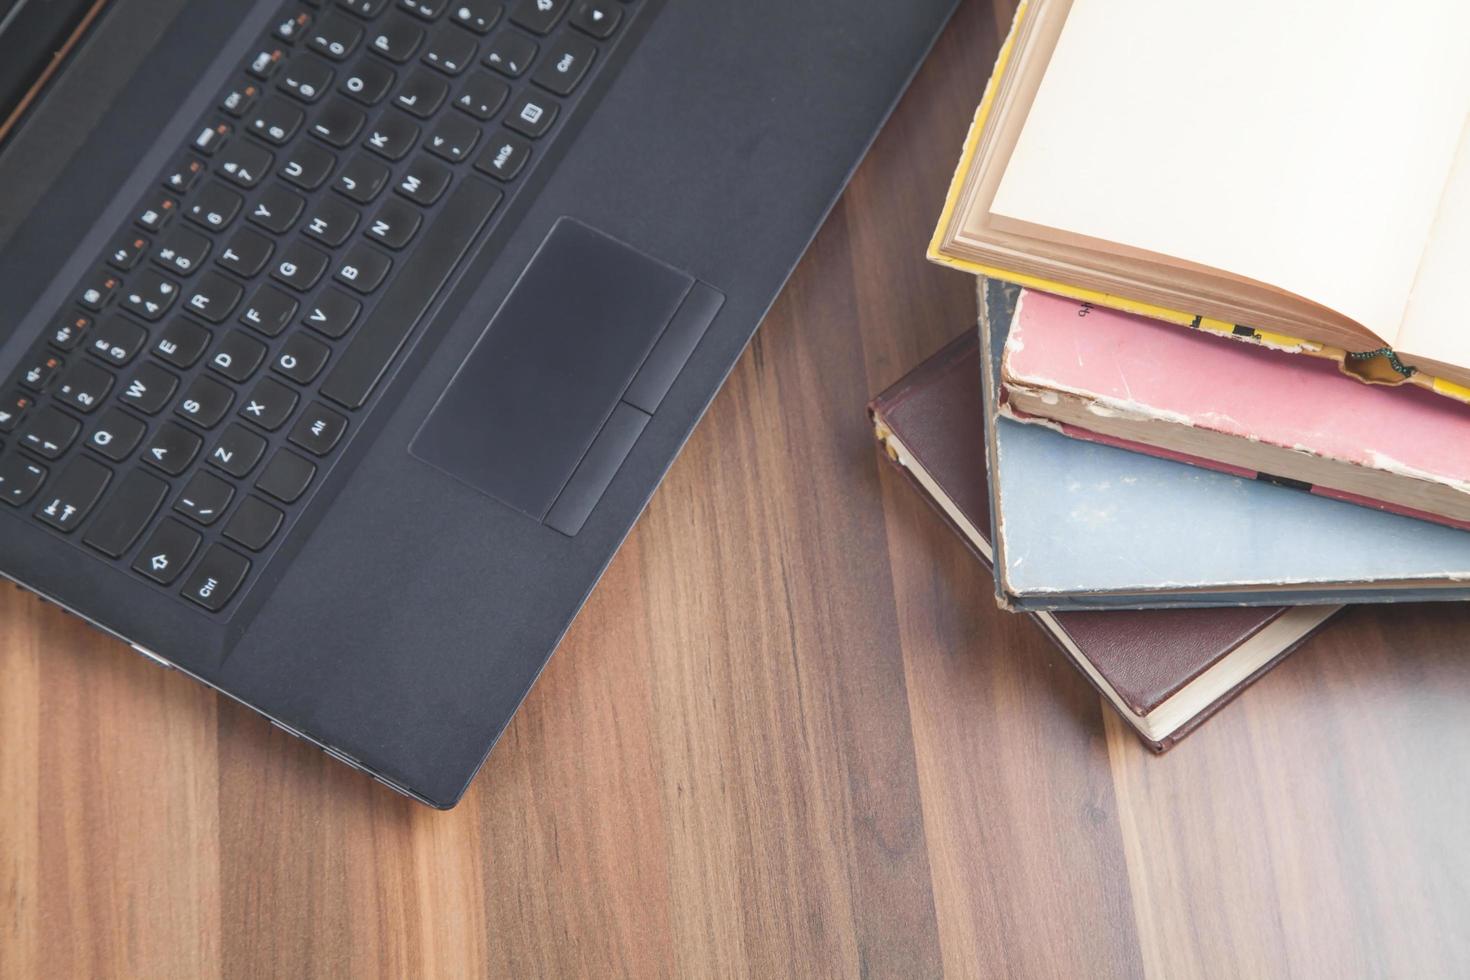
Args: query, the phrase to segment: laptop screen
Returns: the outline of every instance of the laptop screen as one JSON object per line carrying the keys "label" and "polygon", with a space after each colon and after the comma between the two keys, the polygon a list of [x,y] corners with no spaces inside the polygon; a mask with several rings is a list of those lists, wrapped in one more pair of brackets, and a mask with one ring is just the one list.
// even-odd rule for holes
{"label": "laptop screen", "polygon": [[52,78],[83,32],[104,6],[105,0],[0,0],[0,77],[0,141],[6,137],[44,84]]}

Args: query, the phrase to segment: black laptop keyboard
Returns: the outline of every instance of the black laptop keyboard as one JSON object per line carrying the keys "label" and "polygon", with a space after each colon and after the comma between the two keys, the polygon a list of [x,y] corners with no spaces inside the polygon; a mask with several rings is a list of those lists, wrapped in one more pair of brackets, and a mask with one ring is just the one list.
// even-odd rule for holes
{"label": "black laptop keyboard", "polygon": [[525,180],[637,9],[635,0],[309,0],[288,4],[243,57],[228,86],[62,309],[0,393],[0,502],[211,613],[224,610],[282,540],[330,463],[360,425],[377,387],[473,243]]}

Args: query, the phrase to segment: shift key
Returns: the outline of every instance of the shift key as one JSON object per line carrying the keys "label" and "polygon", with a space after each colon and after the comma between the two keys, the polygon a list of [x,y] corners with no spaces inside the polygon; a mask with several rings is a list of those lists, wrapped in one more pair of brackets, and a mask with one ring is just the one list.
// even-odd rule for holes
{"label": "shift key", "polygon": [[168,493],[169,487],[165,482],[139,470],[133,470],[126,475],[101,509],[83,539],[84,543],[115,559],[121,557],[135,543],[158,510]]}

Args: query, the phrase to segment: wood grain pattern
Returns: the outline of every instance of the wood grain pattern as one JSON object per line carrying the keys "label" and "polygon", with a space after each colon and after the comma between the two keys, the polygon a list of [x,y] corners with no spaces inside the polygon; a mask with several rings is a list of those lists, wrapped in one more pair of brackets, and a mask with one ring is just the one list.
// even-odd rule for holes
{"label": "wood grain pattern", "polygon": [[407,802],[221,699],[19,592],[0,590],[0,977],[483,976],[853,976],[1426,977],[1470,974],[1470,780],[1470,662],[1463,653],[1470,612],[1460,606],[1363,609],[1347,614],[1166,757],[1146,752],[1029,622],[997,611],[985,571],[873,450],[863,403],[974,320],[972,283],[921,258],[954,158],[1011,8],[967,2],[462,806],[444,815]]}

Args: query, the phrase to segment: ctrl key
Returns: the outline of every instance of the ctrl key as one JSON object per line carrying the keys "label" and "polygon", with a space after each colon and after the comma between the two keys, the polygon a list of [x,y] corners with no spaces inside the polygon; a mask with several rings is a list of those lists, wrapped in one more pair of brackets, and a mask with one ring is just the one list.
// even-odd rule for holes
{"label": "ctrl key", "polygon": [[15,456],[0,460],[0,501],[15,507],[23,506],[38,492],[46,477],[47,471],[44,467]]}
{"label": "ctrl key", "polygon": [[133,569],[161,585],[169,585],[175,580],[192,558],[201,543],[201,536],[176,519],[166,518],[158,526],[146,542],[132,565]]}
{"label": "ctrl key", "polygon": [[238,590],[249,572],[251,564],[247,559],[222,545],[216,544],[211,546],[198,566],[188,579],[181,593],[184,597],[212,612],[216,612],[223,608]]}

